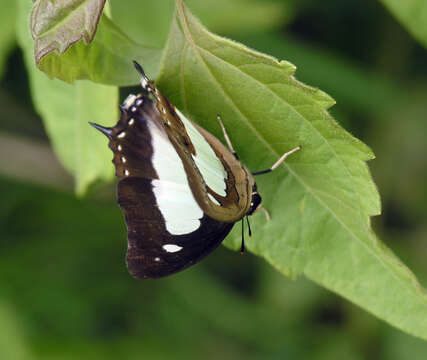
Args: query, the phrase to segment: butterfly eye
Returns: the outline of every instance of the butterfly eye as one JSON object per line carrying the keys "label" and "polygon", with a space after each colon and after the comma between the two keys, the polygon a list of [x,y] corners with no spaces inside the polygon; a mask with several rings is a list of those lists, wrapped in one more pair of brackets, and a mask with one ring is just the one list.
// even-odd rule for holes
{"label": "butterfly eye", "polygon": [[260,205],[261,203],[261,197],[257,192],[253,192],[250,206],[250,211],[249,209],[248,215],[252,215]]}

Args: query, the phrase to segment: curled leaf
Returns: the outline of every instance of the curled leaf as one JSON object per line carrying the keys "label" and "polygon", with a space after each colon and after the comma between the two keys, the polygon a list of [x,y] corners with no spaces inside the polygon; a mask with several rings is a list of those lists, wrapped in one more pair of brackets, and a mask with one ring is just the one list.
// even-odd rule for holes
{"label": "curled leaf", "polygon": [[87,44],[92,40],[95,34],[102,11],[106,0],[65,0],[61,1],[41,0],[36,0],[31,13],[30,23],[31,33],[35,43],[34,52],[36,63],[39,63],[44,56],[54,51],[63,53],[74,43],[82,39]]}

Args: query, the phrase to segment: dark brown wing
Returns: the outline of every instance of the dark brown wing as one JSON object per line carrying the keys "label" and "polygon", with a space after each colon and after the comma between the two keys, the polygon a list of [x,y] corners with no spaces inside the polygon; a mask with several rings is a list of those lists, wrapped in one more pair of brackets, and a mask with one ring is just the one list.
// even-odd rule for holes
{"label": "dark brown wing", "polygon": [[[152,180],[140,178],[127,178],[118,183],[118,200],[125,216],[128,229],[127,265],[130,272],[134,277],[143,279],[164,277],[182,270],[196,263],[215,249],[223,240],[233,227],[234,223],[224,223],[216,221],[205,215],[201,220],[201,225],[197,230],[185,235],[171,235],[166,229],[164,220],[156,204],[156,200],[152,188]],[[176,252],[169,252],[165,250],[164,245],[172,245],[182,248]]]}

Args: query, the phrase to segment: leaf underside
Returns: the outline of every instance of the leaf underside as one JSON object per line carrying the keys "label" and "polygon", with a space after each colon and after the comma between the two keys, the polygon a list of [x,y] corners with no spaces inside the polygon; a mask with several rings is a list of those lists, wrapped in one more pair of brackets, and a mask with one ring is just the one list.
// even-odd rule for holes
{"label": "leaf underside", "polygon": [[[164,52],[158,80],[158,84],[171,101],[198,123],[222,139],[220,128],[216,121],[216,114],[220,113],[239,157],[253,171],[266,169],[282,154],[300,144],[303,149],[292,156],[272,174],[257,177],[258,187],[272,218],[268,223],[262,213],[252,216],[254,236],[247,241],[248,250],[263,257],[283,274],[293,277],[301,274],[357,304],[397,327],[419,337],[427,338],[427,298],[424,290],[410,271],[386,246],[377,239],[370,226],[370,217],[380,214],[380,202],[378,193],[365,161],[375,158],[370,149],[339,126],[326,110],[335,103],[327,94],[298,82],[293,76],[295,68],[291,63],[275,59],[208,32],[179,0],[177,6],[168,42]],[[238,250],[240,243],[240,230],[236,226],[233,235],[226,242],[227,246]]]}
{"label": "leaf underside", "polygon": [[82,39],[88,44],[94,37],[106,0],[71,0],[61,1],[37,0],[34,4],[31,14],[30,23],[31,32],[34,40],[34,55],[37,64],[47,54],[53,51],[63,53],[74,43]]}

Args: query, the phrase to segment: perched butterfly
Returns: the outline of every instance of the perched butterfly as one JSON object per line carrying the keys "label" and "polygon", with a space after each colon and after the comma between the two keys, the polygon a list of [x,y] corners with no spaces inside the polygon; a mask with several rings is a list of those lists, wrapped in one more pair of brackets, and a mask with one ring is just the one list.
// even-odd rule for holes
{"label": "perched butterfly", "polygon": [[120,107],[120,118],[116,126],[109,128],[90,123],[109,138],[109,146],[114,154],[113,161],[119,181],[117,191],[119,205],[124,213],[128,229],[127,267],[135,278],[158,278],[172,274],[193,265],[216,248],[231,230],[235,222],[242,220],[242,252],[244,251],[243,230],[244,218],[263,208],[253,175],[263,174],[274,170],[287,156],[300,148],[296,148],[284,154],[270,169],[252,173],[239,161],[219,116],[217,116],[229,149],[210,133],[189,120],[167,100],[147,77],[139,64],[134,62],[135,67],[142,77],[140,82],[145,93],[137,95],[129,95]]}

